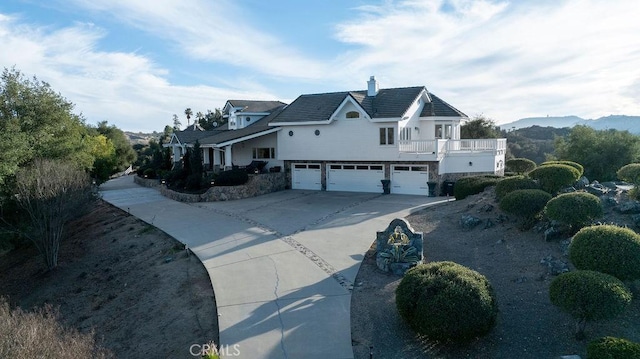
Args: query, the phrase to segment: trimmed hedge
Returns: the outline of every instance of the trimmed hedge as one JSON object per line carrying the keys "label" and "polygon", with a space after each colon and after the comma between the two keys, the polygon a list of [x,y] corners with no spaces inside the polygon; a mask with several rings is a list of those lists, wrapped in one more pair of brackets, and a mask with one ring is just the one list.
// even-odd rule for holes
{"label": "trimmed hedge", "polygon": [[631,229],[610,225],[598,225],[583,228],[575,234],[569,247],[569,259],[576,268],[597,271],[614,276],[621,280],[631,280],[640,279],[640,236]]}
{"label": "trimmed hedge", "polygon": [[584,174],[584,167],[580,164],[576,162],[564,160],[556,160],[554,161],[547,161],[542,163],[541,166],[551,165],[556,164],[560,164],[567,165],[573,167],[579,171],[579,175],[578,178]]}
{"label": "trimmed hedge", "polygon": [[580,171],[574,167],[564,164],[548,164],[543,166],[538,167],[529,173],[529,176],[534,179],[538,180],[542,189],[552,194],[556,193],[561,189],[573,185],[581,176]]}
{"label": "trimmed hedge", "polygon": [[543,210],[548,201],[553,197],[549,193],[538,189],[525,189],[523,190],[516,190],[505,195],[499,203],[499,208],[506,213],[520,217],[524,221],[520,229],[528,229],[535,221],[537,217]]}
{"label": "trimmed hedge", "polygon": [[634,342],[621,338],[606,336],[590,341],[587,347],[587,354],[586,359],[640,359],[640,343]]}
{"label": "trimmed hedge", "polygon": [[498,309],[494,292],[488,280],[479,273],[454,262],[433,262],[428,264],[421,264],[407,271],[396,290],[396,305],[401,316],[415,331],[431,339],[446,341],[464,341],[487,333],[494,327]]}
{"label": "trimmed hedge", "polygon": [[616,173],[618,178],[624,181],[632,183],[636,185],[640,184],[640,163],[631,163],[633,164],[628,164],[620,168]]}
{"label": "trimmed hedge", "polygon": [[600,198],[587,192],[574,192],[561,194],[551,199],[547,204],[545,208],[545,213],[550,219],[579,228],[584,226],[590,223],[594,220],[603,216],[603,208]]}
{"label": "trimmed hedge", "polygon": [[454,196],[457,200],[461,200],[471,195],[474,195],[482,192],[488,187],[496,185],[503,177],[497,176],[474,176],[472,177],[464,177],[459,179],[455,182],[454,191]]}
{"label": "trimmed hedge", "polygon": [[623,312],[631,302],[632,294],[622,281],[608,274],[587,270],[578,270],[559,275],[550,283],[549,294],[552,303],[579,320],[587,321],[613,318]]}
{"label": "trimmed hedge", "polygon": [[514,158],[506,161],[506,167],[509,171],[521,174],[527,173],[531,171],[537,167],[536,163],[530,159],[524,158]]}
{"label": "trimmed hedge", "polygon": [[216,186],[233,186],[245,184],[249,179],[248,175],[244,169],[233,169],[221,172],[215,179],[214,182]]}
{"label": "trimmed hedge", "polygon": [[502,199],[505,195],[516,190],[529,189],[541,189],[538,183],[532,179],[521,175],[518,176],[508,177],[501,180],[496,184],[496,196],[498,200]]}

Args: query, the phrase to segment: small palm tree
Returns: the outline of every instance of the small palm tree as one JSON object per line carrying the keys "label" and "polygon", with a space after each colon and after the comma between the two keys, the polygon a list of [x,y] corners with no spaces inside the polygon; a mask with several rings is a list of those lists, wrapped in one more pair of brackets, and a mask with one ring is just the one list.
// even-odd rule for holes
{"label": "small palm tree", "polygon": [[184,112],[187,118],[187,126],[189,126],[189,121],[191,117],[193,114],[192,110],[190,109],[192,108],[186,108]]}

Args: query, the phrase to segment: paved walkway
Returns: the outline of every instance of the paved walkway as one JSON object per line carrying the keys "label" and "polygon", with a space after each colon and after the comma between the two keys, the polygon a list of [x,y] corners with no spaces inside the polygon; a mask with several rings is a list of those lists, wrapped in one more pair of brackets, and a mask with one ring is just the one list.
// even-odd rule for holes
{"label": "paved walkway", "polygon": [[218,313],[221,345],[239,348],[238,358],[330,358],[334,359],[353,358],[350,325],[350,303],[352,286],[365,253],[375,239],[376,231],[384,230],[392,219],[406,216],[413,210],[443,200],[435,197],[357,193],[289,190],[238,201],[186,204],[165,198],[156,190],[135,185],[130,176],[112,180],[100,186],[103,198],[114,205],[155,226],[187,245],[200,259],[208,271],[214,289]]}

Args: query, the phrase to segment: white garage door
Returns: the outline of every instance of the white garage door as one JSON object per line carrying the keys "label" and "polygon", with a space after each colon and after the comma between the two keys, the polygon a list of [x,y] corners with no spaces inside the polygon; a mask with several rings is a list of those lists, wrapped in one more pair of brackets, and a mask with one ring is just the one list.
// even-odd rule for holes
{"label": "white garage door", "polygon": [[328,164],[327,177],[327,191],[334,191],[369,192],[379,193],[383,192],[381,180],[384,179],[384,172],[383,165],[363,164]]}
{"label": "white garage door", "polygon": [[415,166],[407,165],[405,166],[397,165],[392,166],[391,181],[391,192],[398,194],[428,195],[428,187],[427,183],[428,179],[428,166]]}
{"label": "white garage door", "polygon": [[295,164],[295,162],[292,166],[292,189],[320,190],[322,189],[321,182],[321,171],[320,164],[311,164],[301,163]]}

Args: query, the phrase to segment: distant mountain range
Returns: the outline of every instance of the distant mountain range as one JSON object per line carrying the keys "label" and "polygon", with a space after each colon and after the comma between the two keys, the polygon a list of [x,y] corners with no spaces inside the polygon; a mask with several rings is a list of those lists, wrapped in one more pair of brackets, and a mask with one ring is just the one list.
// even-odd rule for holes
{"label": "distant mountain range", "polygon": [[497,125],[502,129],[507,131],[534,126],[562,128],[567,127],[573,127],[577,125],[585,125],[593,128],[597,130],[613,129],[622,131],[626,130],[634,134],[640,135],[640,116],[614,115],[603,117],[596,119],[586,119],[576,116],[550,117],[538,117],[524,118],[510,123]]}

